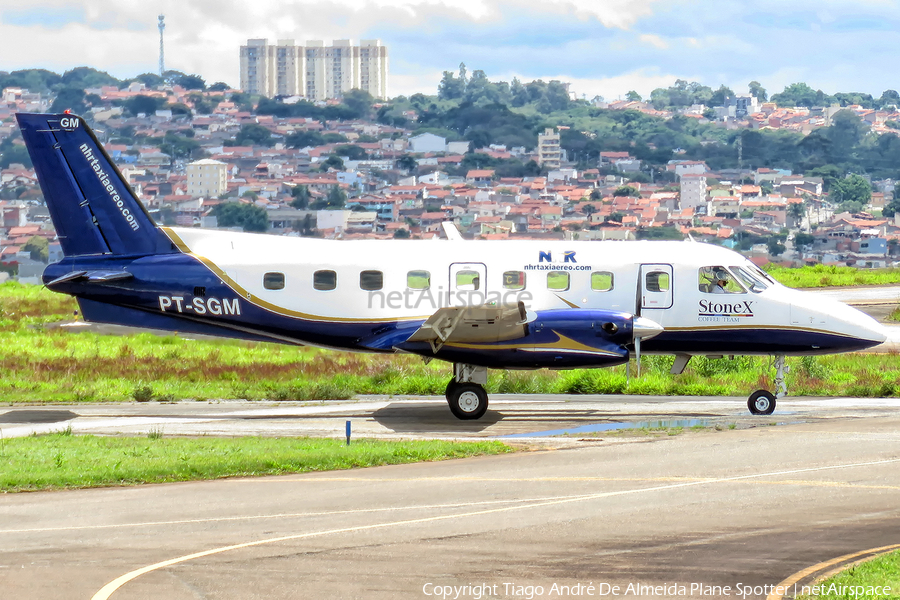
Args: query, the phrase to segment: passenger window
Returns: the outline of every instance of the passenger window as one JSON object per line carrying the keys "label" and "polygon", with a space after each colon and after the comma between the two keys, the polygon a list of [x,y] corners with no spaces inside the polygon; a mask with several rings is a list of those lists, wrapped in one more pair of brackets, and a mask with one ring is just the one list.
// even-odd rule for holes
{"label": "passenger window", "polygon": [[360,276],[359,285],[362,290],[371,291],[376,291],[383,288],[383,275],[382,271],[370,270],[360,272]]}
{"label": "passenger window", "polygon": [[744,293],[745,291],[732,274],[724,266],[709,266],[700,269],[698,285],[701,292],[715,294],[731,294]]}
{"label": "passenger window", "polygon": [[285,284],[285,278],[283,273],[274,272],[264,273],[263,284],[265,289],[272,290],[280,290],[284,288]]}
{"label": "passenger window", "polygon": [[614,278],[613,273],[609,272],[593,272],[591,275],[591,289],[594,291],[599,291],[603,292],[612,290]]}
{"label": "passenger window", "polygon": [[503,273],[503,286],[505,289],[520,290],[525,288],[525,273],[521,271],[508,271]]}
{"label": "passenger window", "polygon": [[420,289],[422,290],[430,288],[430,272],[422,270],[416,270],[412,271],[409,271],[407,275],[407,287],[411,289]]}
{"label": "passenger window", "polygon": [[471,291],[480,290],[480,279],[478,271],[462,270],[457,272],[456,277],[456,287],[458,290]]}
{"label": "passenger window", "polygon": [[568,290],[570,285],[568,272],[558,271],[550,271],[547,275],[547,288],[551,290],[560,291]]}
{"label": "passenger window", "polygon": [[314,272],[313,281],[314,289],[324,291],[334,290],[336,287],[337,276],[335,271],[327,270],[322,270]]}
{"label": "passenger window", "polygon": [[670,288],[670,279],[668,273],[660,271],[654,271],[646,274],[646,290],[650,292],[667,292]]}

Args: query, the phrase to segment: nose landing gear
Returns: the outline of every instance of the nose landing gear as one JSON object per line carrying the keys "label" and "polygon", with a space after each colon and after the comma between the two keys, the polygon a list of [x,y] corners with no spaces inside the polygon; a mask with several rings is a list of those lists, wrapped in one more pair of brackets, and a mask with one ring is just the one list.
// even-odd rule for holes
{"label": "nose landing gear", "polygon": [[776,375],[775,380],[777,395],[772,393],[767,390],[758,390],[752,393],[748,400],[748,408],[752,415],[769,415],[774,412],[776,404],[776,398],[781,398],[787,395],[787,388],[785,378],[785,374],[790,370],[785,364],[785,355],[776,355],[774,365],[776,369]]}

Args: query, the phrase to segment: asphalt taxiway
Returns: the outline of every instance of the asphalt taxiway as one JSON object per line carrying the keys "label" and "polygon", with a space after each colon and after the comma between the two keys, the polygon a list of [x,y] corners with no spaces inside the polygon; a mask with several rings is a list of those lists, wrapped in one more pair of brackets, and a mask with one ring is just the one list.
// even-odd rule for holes
{"label": "asphalt taxiway", "polygon": [[0,573],[5,597],[53,599],[218,598],[433,598],[436,590],[461,589],[459,598],[476,598],[476,585],[490,598],[569,597],[551,593],[553,586],[594,585],[597,598],[602,584],[620,587],[619,597],[652,597],[626,592],[627,586],[702,585],[712,592],[703,597],[766,597],[769,587],[809,565],[841,555],[900,542],[900,402],[896,399],[786,399],[771,417],[751,417],[740,400],[607,397],[569,402],[557,397],[499,400],[497,414],[484,425],[461,429],[438,399],[369,399],[365,402],[285,407],[221,404],[123,405],[85,416],[101,407],[70,407],[37,422],[41,408],[13,409],[0,414],[1,428],[41,426],[100,432],[106,427],[213,427],[262,427],[294,432],[305,422],[313,432],[327,422],[342,426],[349,413],[356,427],[394,436],[488,437],[613,422],[626,423],[663,416],[685,422],[705,418],[707,426],[671,434],[635,435],[598,432],[513,440],[530,444],[515,454],[443,462],[291,476],[0,496]]}

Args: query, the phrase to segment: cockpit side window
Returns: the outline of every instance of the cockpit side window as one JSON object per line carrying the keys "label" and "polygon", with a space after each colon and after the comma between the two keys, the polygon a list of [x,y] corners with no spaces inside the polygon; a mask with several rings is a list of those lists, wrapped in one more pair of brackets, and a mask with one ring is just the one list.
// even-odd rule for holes
{"label": "cockpit side window", "polygon": [[744,289],[738,282],[734,276],[724,266],[710,266],[699,269],[699,281],[698,279],[699,290],[704,293],[715,294],[736,294],[745,293]]}

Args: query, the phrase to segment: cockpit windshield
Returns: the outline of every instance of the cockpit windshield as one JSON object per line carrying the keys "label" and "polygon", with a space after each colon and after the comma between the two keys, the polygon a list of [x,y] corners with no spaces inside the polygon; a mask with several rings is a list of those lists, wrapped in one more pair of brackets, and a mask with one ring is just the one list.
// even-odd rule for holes
{"label": "cockpit windshield", "polygon": [[768,288],[767,284],[752,273],[739,266],[733,266],[729,269],[751,291],[755,293],[761,292]]}

